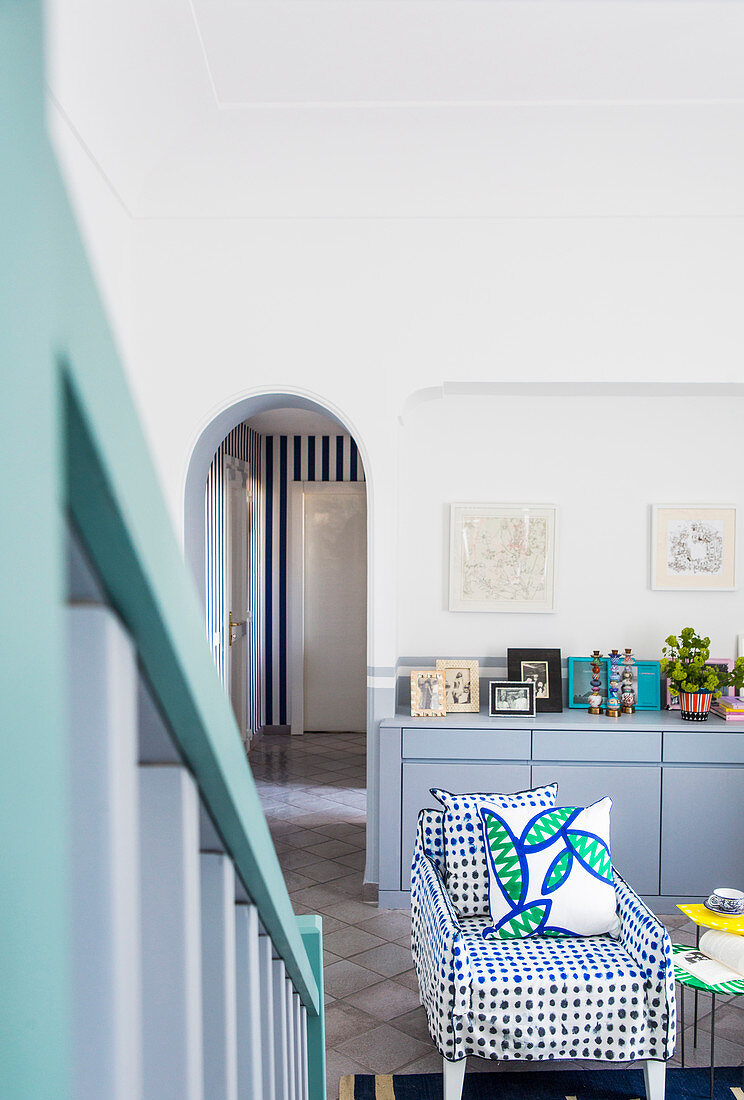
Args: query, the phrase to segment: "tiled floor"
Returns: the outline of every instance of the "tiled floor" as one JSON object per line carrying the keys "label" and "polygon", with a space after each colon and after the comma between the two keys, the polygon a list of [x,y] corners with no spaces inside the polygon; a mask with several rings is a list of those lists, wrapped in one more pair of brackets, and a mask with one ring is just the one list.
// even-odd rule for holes
{"label": "tiled floor", "polygon": [[[250,754],[250,761],[296,913],[320,912],[324,920],[328,1099],[337,1100],[339,1076],[352,1073],[439,1072],[442,1064],[428,1033],[411,962],[409,912],[379,909],[361,901],[365,837],[365,737],[357,734],[306,734],[300,738],[276,735],[262,737]],[[716,1061],[718,1065],[744,1065],[744,998],[725,1004],[719,997],[716,1028]],[[692,1048],[692,1027],[687,1032],[688,1065],[709,1065],[710,1000],[701,996],[701,1024],[697,1051]],[[694,943],[694,928],[679,914],[664,918],[676,942]],[[467,1072],[494,1071],[495,1063],[470,1058]],[[688,994],[687,1022],[692,1020],[692,994]]]}

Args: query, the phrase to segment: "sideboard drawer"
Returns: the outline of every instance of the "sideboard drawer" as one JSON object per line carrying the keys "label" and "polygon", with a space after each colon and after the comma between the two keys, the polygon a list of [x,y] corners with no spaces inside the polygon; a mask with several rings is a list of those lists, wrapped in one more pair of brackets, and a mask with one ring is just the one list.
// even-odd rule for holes
{"label": "sideboard drawer", "polygon": [[585,731],[535,730],[533,736],[532,757],[535,761],[659,762],[661,758],[662,736],[660,732],[638,731],[616,727],[603,731]]}
{"label": "sideboard drawer", "polygon": [[519,729],[462,729],[408,728],[403,730],[403,759],[476,760],[522,760],[529,761],[531,752],[531,729],[523,727]]}
{"label": "sideboard drawer", "polygon": [[[677,763],[744,764],[744,732],[737,724],[737,730],[721,730],[709,729],[695,733],[665,732],[663,736],[663,762]],[[708,722],[714,722],[712,717]]]}

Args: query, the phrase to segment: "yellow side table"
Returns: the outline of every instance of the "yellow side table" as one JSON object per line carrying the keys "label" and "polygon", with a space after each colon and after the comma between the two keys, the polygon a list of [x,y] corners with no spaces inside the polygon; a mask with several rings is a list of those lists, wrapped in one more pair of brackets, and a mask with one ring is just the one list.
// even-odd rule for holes
{"label": "yellow side table", "polygon": [[744,916],[725,916],[715,913],[707,908],[704,904],[697,904],[685,903],[676,906],[699,927],[704,927],[744,935]]}
{"label": "yellow side table", "polygon": [[[699,947],[701,927],[724,931],[744,936],[744,916],[724,916],[714,912],[701,903],[685,903],[676,905],[696,926],[696,946]],[[698,988],[694,986],[694,1015],[693,1046],[697,1048],[698,1022]],[[712,997],[713,1015],[711,1037],[712,1045],[714,1040],[715,1016],[715,993]],[[713,1078],[713,1065],[711,1064],[711,1091]],[[713,1048],[711,1044],[711,1063],[713,1059]],[[684,999],[684,991],[680,994]],[[683,1038],[683,1052],[684,1050],[684,1036]]]}

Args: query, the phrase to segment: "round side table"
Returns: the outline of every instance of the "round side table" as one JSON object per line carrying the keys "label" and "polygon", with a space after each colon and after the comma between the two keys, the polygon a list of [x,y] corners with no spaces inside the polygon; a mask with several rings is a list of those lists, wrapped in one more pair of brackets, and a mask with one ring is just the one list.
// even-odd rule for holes
{"label": "round side table", "polygon": [[[697,979],[675,966],[675,978],[680,984],[680,1019],[682,1035],[682,1049],[681,1054],[682,1068],[685,1068],[685,1019],[684,1010],[685,988],[692,988],[694,992],[694,1014],[693,1045],[697,1048],[698,1018],[698,996],[700,991],[711,994],[710,1089],[710,1096],[713,1100],[715,1056],[715,1020],[716,994],[735,996],[744,994],[744,979],[711,986]],[[701,927],[725,931],[744,936],[744,917],[725,917],[714,913],[702,904],[685,903],[677,906],[696,926],[696,946],[699,946]],[[672,944],[674,955],[690,950],[689,946]]]}

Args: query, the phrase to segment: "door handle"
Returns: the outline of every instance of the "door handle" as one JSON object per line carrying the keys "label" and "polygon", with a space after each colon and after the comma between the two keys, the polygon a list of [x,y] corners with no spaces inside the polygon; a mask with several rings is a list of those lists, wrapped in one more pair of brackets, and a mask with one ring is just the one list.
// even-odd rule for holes
{"label": "door handle", "polygon": [[231,610],[229,613],[229,646],[232,646],[233,642],[237,640],[238,634],[233,632],[235,628],[244,627],[246,624],[246,620],[238,621],[233,620]]}

